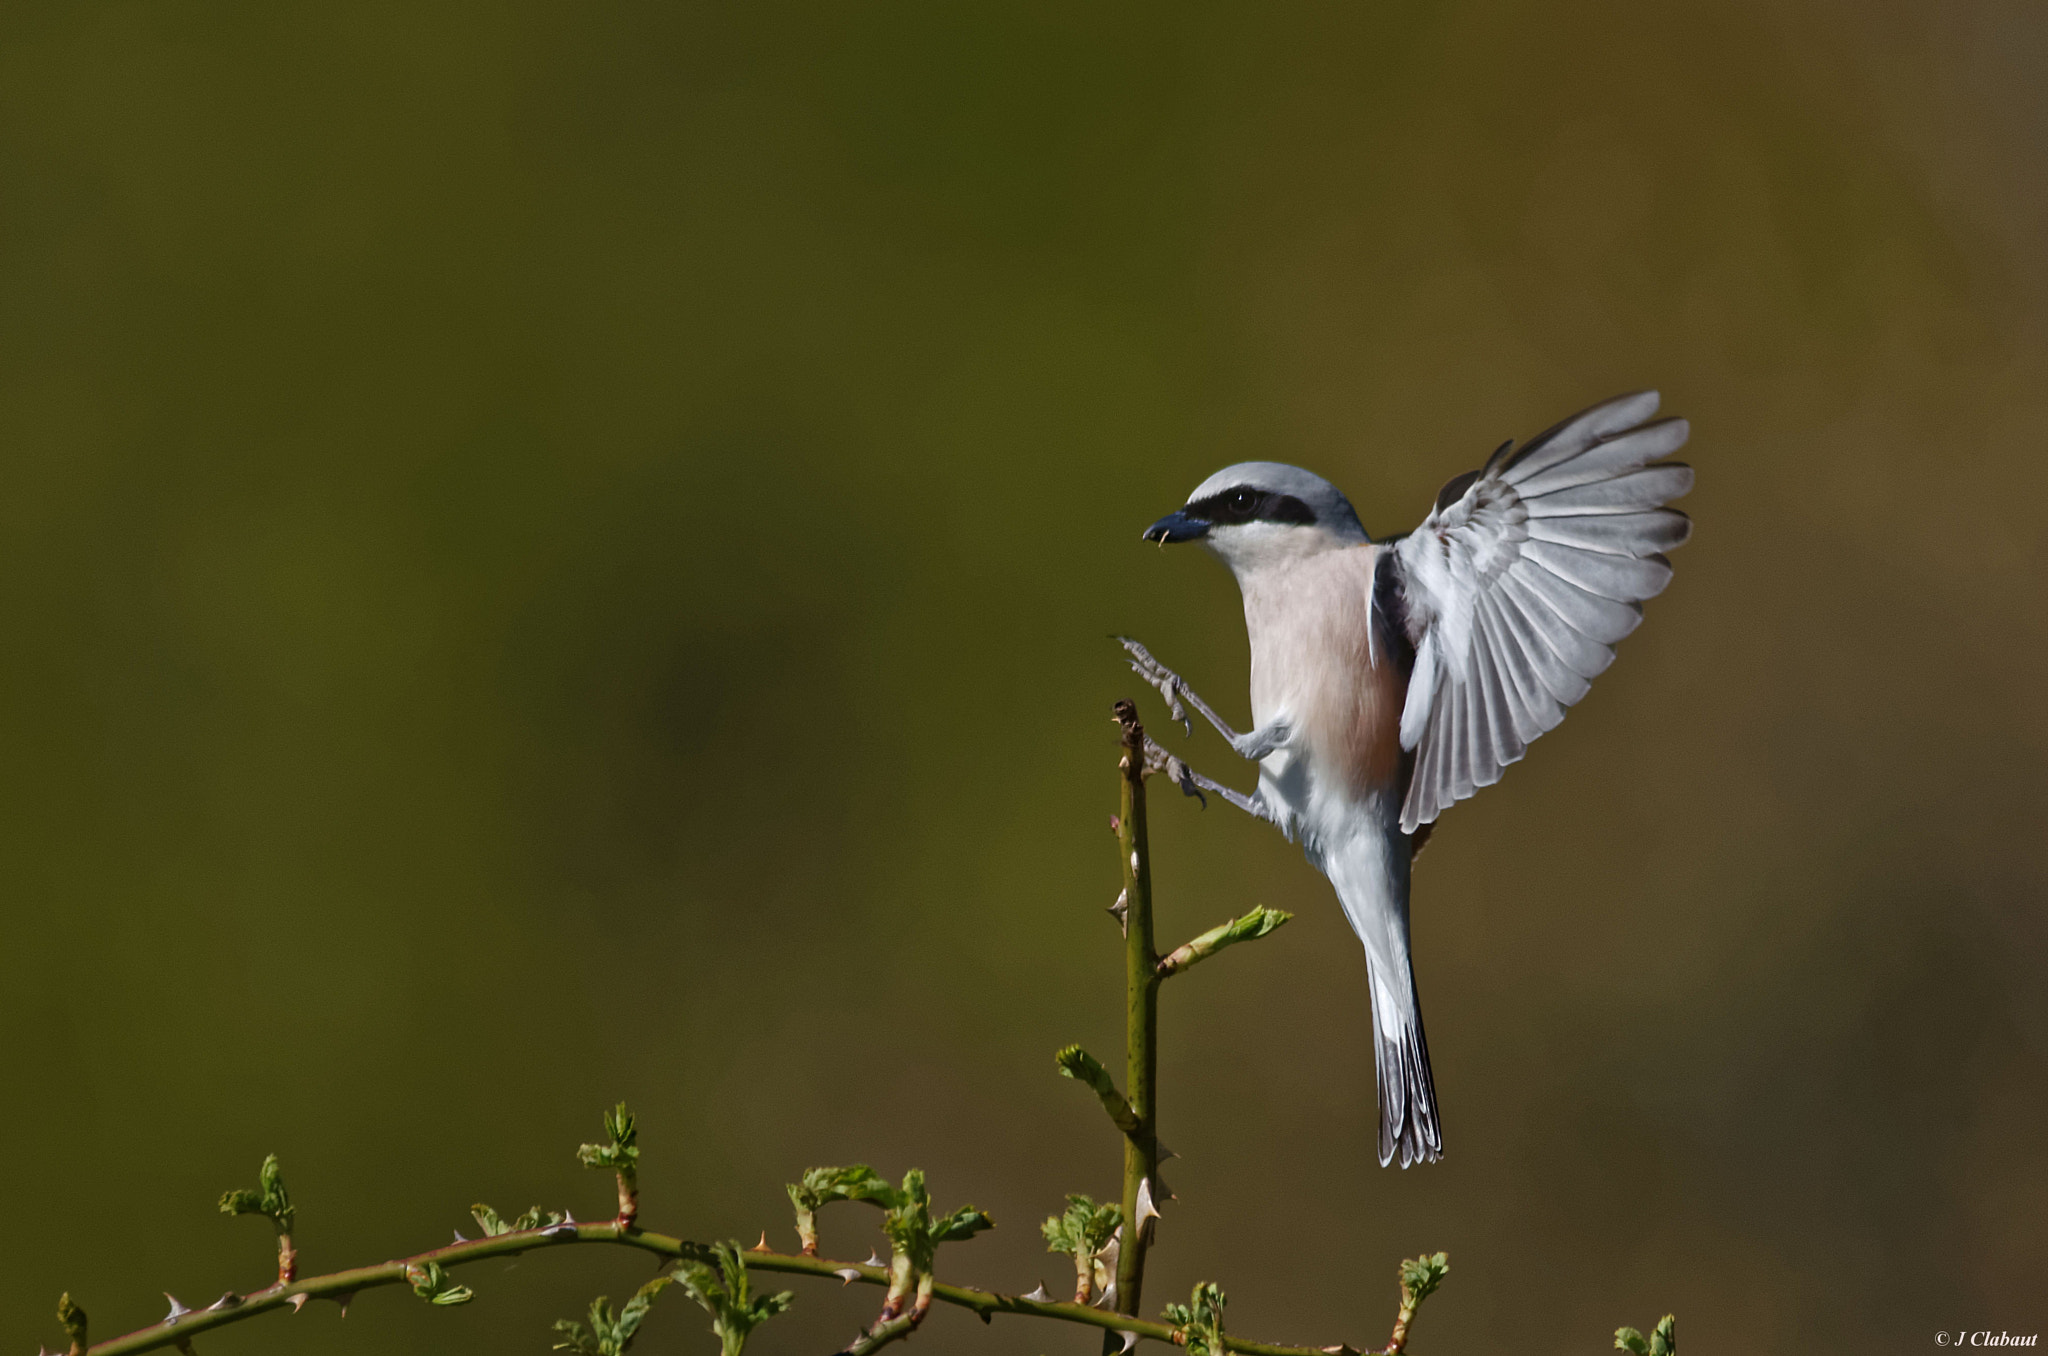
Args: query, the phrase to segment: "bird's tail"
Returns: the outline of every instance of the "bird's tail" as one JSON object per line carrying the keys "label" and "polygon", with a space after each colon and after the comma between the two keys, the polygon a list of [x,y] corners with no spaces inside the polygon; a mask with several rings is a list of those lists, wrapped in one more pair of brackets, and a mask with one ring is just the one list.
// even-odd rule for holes
{"label": "bird's tail", "polygon": [[1346,843],[1320,851],[1317,863],[1334,885],[1346,914],[1366,949],[1374,1031],[1380,1120],[1378,1148],[1381,1166],[1436,1161],[1442,1154],[1440,1122],[1410,955],[1408,916],[1410,845],[1390,822],[1376,825]]}

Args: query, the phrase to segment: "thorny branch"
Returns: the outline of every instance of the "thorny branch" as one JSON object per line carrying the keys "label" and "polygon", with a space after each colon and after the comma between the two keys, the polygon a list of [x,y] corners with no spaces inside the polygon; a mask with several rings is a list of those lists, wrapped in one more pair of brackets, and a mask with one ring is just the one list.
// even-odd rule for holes
{"label": "thorny branch", "polygon": [[[580,1147],[579,1161],[616,1176],[617,1213],[609,1222],[589,1223],[536,1208],[508,1222],[484,1204],[472,1211],[485,1236],[380,1263],[302,1278],[292,1237],[295,1212],[275,1156],[265,1160],[256,1189],[227,1192],[220,1209],[268,1217],[278,1237],[278,1275],[272,1286],[245,1294],[231,1291],[196,1311],[173,1299],[164,1320],[92,1345],[85,1311],[66,1293],[57,1313],[69,1341],[67,1356],[117,1356],[173,1348],[191,1354],[195,1337],[267,1313],[332,1300],[343,1311],[360,1291],[404,1285],[437,1307],[459,1306],[475,1296],[449,1272],[476,1262],[583,1244],[608,1244],[650,1253],[674,1264],[614,1312],[605,1298],[591,1304],[587,1322],[558,1322],[559,1348],[585,1356],[623,1356],[659,1292],[677,1284],[710,1313],[725,1356],[739,1356],[751,1329],[789,1307],[790,1292],[755,1297],[747,1279],[752,1272],[829,1277],[886,1288],[878,1318],[842,1354],[865,1356],[912,1334],[935,1302],[967,1309],[986,1322],[1003,1313],[1099,1328],[1111,1349],[1149,1340],[1180,1345],[1194,1356],[1360,1356],[1348,1345],[1294,1346],[1251,1341],[1223,1332],[1224,1292],[1205,1281],[1187,1305],[1169,1304],[1164,1323],[1137,1318],[1146,1254],[1166,1193],[1159,1184],[1156,1094],[1158,987],[1165,979],[1232,945],[1269,935],[1290,916],[1261,906],[1160,956],[1155,949],[1144,779],[1161,770],[1184,788],[1213,785],[1150,743],[1130,701],[1114,707],[1121,734],[1119,814],[1114,818],[1123,888],[1114,912],[1122,923],[1126,985],[1126,1095],[1099,1062],[1075,1046],[1059,1052],[1060,1071],[1092,1087],[1119,1134],[1123,1149],[1123,1201],[1104,1205],[1078,1194],[1042,1228],[1051,1250],[1072,1255],[1077,1270],[1073,1301],[1056,1300],[1043,1289],[1019,1296],[940,1282],[934,1272],[937,1251],[994,1226],[988,1215],[969,1206],[934,1215],[921,1171],[914,1169],[895,1187],[865,1165],[811,1169],[789,1188],[801,1250],[794,1254],[724,1243],[705,1244],[639,1228],[637,1123],[622,1104],[605,1114],[606,1141]],[[881,1209],[892,1256],[853,1264],[820,1257],[817,1212],[834,1201],[859,1201]],[[1441,1283],[1449,1264],[1440,1252],[1401,1264],[1401,1307],[1385,1356],[1403,1354],[1418,1306]],[[1668,1317],[1650,1342],[1625,1328],[1616,1344],[1638,1356],[1675,1356],[1675,1332]]]}
{"label": "thorny branch", "polygon": [[[333,1301],[343,1309],[362,1291],[408,1284],[408,1273],[434,1268],[444,1271],[481,1261],[582,1244],[612,1244],[673,1260],[715,1264],[714,1246],[640,1229],[623,1230],[613,1221],[599,1224],[572,1222],[456,1243],[405,1258],[301,1279],[244,1295],[230,1292],[204,1310],[183,1309],[148,1327],[77,1350],[96,1356],[118,1356],[178,1347],[203,1334],[266,1313],[301,1309],[311,1300]],[[1159,1341],[1172,1341],[1172,1325],[1146,1321],[1075,1303],[1007,1294],[933,1281],[930,1299],[968,1310],[988,1322],[1001,1313],[1059,1320]],[[888,1286],[890,1268],[752,1248],[739,1254],[747,1271],[835,1278],[843,1282]],[[1328,1356],[1341,1348],[1277,1345],[1233,1339],[1229,1349],[1255,1356]],[[81,1339],[84,1332],[83,1312],[72,1306]]]}

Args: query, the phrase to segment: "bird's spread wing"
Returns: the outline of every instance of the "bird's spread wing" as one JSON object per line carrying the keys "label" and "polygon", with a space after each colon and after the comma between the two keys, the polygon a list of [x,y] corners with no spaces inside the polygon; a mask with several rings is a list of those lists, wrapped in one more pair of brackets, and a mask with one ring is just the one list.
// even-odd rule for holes
{"label": "bird's spread wing", "polygon": [[1575,416],[1516,450],[1507,443],[1479,470],[1452,479],[1421,526],[1393,546],[1406,627],[1417,654],[1400,726],[1401,745],[1416,755],[1401,826],[1411,833],[1455,802],[1498,780],[1505,766],[1522,758],[1527,744],[1556,725],[1613,659],[1612,646],[1641,622],[1640,602],[1662,591],[1672,571],[1662,553],[1685,543],[1692,528],[1686,514],[1662,506],[1691,489],[1694,472],[1682,463],[1651,464],[1684,444],[1689,428],[1682,419],[1651,421],[1660,400],[1654,391],[1616,399]]}

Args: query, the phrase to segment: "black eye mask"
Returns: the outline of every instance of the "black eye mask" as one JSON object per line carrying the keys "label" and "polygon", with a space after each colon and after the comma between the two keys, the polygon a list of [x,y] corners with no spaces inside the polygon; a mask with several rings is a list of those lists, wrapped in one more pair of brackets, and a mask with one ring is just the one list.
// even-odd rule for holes
{"label": "black eye mask", "polygon": [[1246,487],[1229,489],[1188,504],[1182,512],[1215,525],[1234,525],[1258,521],[1312,526],[1316,520],[1314,512],[1301,500],[1294,496]]}

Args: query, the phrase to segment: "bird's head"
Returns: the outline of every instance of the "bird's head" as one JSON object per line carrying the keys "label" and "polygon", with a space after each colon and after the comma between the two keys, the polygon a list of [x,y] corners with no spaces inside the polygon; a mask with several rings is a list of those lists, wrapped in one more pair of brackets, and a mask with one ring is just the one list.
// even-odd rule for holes
{"label": "bird's head", "polygon": [[1246,462],[1221,470],[1197,487],[1183,507],[1149,526],[1142,538],[1165,545],[1198,540],[1241,577],[1262,567],[1337,548],[1357,545],[1370,541],[1347,499],[1328,481],[1299,467],[1269,462]]}

